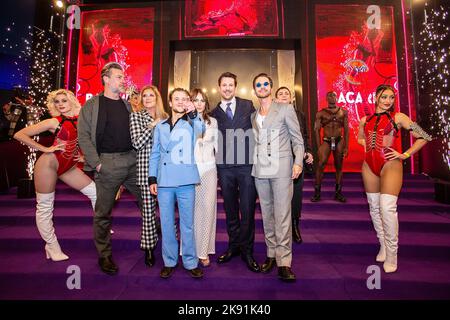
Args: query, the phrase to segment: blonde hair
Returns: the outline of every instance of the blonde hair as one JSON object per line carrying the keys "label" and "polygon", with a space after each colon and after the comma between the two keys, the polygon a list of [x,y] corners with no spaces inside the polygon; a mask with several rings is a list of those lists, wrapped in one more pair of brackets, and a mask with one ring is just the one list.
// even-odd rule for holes
{"label": "blonde hair", "polygon": [[156,86],[150,85],[145,85],[141,90],[139,96],[139,103],[138,112],[143,110],[144,109],[143,100],[143,92],[149,89],[152,90],[156,97],[156,118],[163,119],[167,119],[169,116],[165,110],[163,104],[161,95],[159,91]]}
{"label": "blonde hair", "polygon": [[66,96],[71,106],[74,113],[74,115],[78,115],[81,109],[81,106],[78,100],[72,92],[68,90],[64,89],[60,89],[52,91],[48,95],[46,104],[48,109],[50,113],[53,117],[60,116],[61,114],[57,109],[55,105],[54,100],[55,99],[57,95],[61,95],[61,94]]}

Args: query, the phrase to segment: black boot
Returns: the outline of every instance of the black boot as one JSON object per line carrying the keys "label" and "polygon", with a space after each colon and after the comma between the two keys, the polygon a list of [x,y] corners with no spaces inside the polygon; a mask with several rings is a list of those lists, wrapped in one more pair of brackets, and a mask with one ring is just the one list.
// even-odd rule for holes
{"label": "black boot", "polygon": [[161,222],[159,217],[154,218],[156,219],[156,230],[158,235],[161,236]]}
{"label": "black boot", "polygon": [[145,256],[144,260],[145,264],[149,267],[152,267],[155,263],[154,249],[146,249],[145,252]]}
{"label": "black boot", "polygon": [[300,244],[301,242],[302,244],[302,239],[299,228],[299,218],[293,218],[292,221],[292,227],[293,241]]}
{"label": "black boot", "polygon": [[320,201],[321,197],[321,185],[315,185],[314,187],[315,191],[314,195],[311,199],[311,202],[316,202]]}
{"label": "black boot", "polygon": [[335,189],[335,197],[334,199],[340,202],[346,202],[346,198],[342,195],[342,185],[338,184],[336,184]]}

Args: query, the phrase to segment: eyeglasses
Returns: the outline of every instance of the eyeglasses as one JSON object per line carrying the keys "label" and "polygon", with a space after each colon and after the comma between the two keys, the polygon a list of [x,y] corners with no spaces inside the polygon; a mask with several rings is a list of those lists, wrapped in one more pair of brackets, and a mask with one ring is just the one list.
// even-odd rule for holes
{"label": "eyeglasses", "polygon": [[262,86],[266,87],[269,86],[269,82],[265,82],[263,83],[257,82],[255,86],[258,88],[260,88]]}
{"label": "eyeglasses", "polygon": [[61,99],[63,100],[56,100],[52,101],[55,103],[53,104],[65,103],[69,100],[66,99]]}
{"label": "eyeglasses", "polygon": [[207,102],[203,99],[194,99],[193,102],[197,103],[202,102],[200,103],[204,103]]}

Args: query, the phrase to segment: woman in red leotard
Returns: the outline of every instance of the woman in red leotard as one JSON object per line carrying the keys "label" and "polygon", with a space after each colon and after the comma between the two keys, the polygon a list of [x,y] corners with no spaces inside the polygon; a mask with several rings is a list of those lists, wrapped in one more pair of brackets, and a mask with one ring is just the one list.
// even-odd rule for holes
{"label": "woman in red leotard", "polygon": [[[58,242],[53,225],[53,208],[55,192],[55,186],[58,178],[71,187],[80,191],[90,199],[93,207],[95,206],[96,196],[95,184],[82,170],[77,167],[77,163],[83,160],[78,146],[77,133],[77,119],[81,106],[72,92],[64,89],[60,89],[50,93],[47,98],[47,106],[53,117],[23,129],[15,134],[14,138],[27,145],[42,152],[35,165],[34,172],[34,179],[36,194],[36,222],[40,235],[46,243],[45,248],[47,258],[56,261],[67,260],[69,257],[63,253]],[[50,131],[56,136],[52,146],[45,147],[31,138],[45,131]]]}
{"label": "woman in red leotard", "polygon": [[[359,127],[358,142],[365,147],[365,158],[362,168],[362,175],[365,189],[367,196],[371,218],[380,243],[380,249],[376,258],[376,262],[384,262],[383,267],[386,273],[395,272],[397,268],[398,230],[397,199],[402,186],[403,174],[402,161],[419,151],[431,138],[418,124],[414,122],[405,114],[398,112],[394,112],[395,92],[390,85],[379,85],[376,90],[376,108],[374,114],[361,119]],[[398,138],[401,129],[409,130],[416,139],[412,146],[402,153]]]}

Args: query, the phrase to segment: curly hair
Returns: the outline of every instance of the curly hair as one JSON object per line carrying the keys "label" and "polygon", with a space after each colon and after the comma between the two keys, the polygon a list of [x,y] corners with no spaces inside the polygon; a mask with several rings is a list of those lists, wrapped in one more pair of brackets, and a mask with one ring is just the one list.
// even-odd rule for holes
{"label": "curly hair", "polygon": [[75,115],[78,115],[81,109],[81,106],[78,100],[72,92],[68,90],[64,89],[56,89],[58,90],[51,91],[48,95],[46,104],[49,111],[52,116],[55,117],[61,115],[61,114],[57,109],[55,105],[54,100],[55,99],[57,95],[61,95],[61,94],[66,96],[73,110]]}

